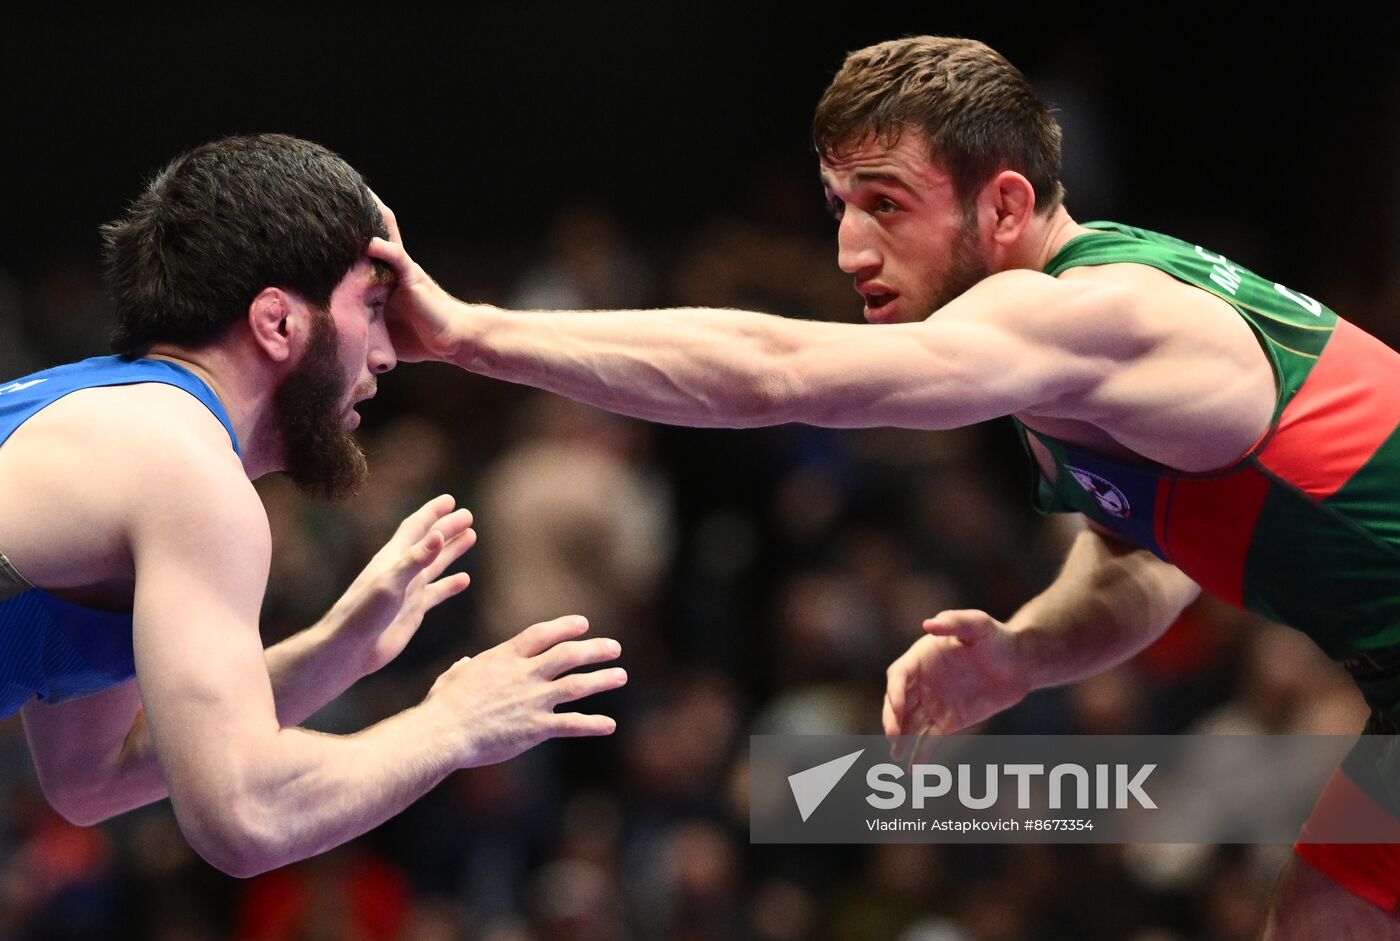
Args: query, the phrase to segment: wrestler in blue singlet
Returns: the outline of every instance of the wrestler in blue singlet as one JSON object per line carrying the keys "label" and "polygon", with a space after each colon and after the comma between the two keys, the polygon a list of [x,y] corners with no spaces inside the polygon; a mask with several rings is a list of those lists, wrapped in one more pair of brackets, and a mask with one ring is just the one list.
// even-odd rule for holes
{"label": "wrestler in blue singlet", "polygon": [[[0,718],[14,714],[32,697],[52,704],[106,690],[134,677],[131,614],[96,610],[68,603],[30,584],[5,556],[0,545]],[[107,356],[61,366],[0,385],[0,448],[24,422],[61,397],[82,389],[155,382],[182,388],[203,403],[227,430],[236,454],[239,446],[230,419],[212,390],[192,372],[168,361]]]}

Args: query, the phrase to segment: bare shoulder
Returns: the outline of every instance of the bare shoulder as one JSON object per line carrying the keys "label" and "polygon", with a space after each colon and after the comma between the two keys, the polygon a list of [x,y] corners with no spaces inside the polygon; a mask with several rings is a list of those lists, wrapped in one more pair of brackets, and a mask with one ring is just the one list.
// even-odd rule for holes
{"label": "bare shoulder", "polygon": [[[1160,269],[1140,263],[1124,262],[1103,265],[1074,267],[1062,272],[1055,280],[1072,285],[1102,285],[1114,287],[1127,296],[1127,307],[1135,314],[1134,327],[1164,336],[1196,330],[1201,321],[1234,323],[1239,318],[1222,316],[1233,312],[1229,304],[1210,292],[1182,281]],[[1162,316],[1169,311],[1173,316]]]}
{"label": "bare shoulder", "polygon": [[1129,262],[1068,270],[1058,278],[1066,283],[1114,285],[1125,292],[1132,332],[1141,342],[1142,354],[1123,364],[1068,408],[1062,417],[1087,421],[1139,456],[1188,472],[1205,472],[1229,465],[1247,451],[1267,429],[1276,402],[1276,383],[1270,360],[1247,322],[1225,300],[1149,266]]}
{"label": "bare shoulder", "polygon": [[161,384],[141,384],[107,390],[114,394],[91,406],[93,417],[108,421],[108,447],[119,448],[127,455],[120,463],[125,493],[131,496],[131,506],[140,513],[159,506],[161,520],[188,522],[202,521],[210,525],[236,525],[241,533],[248,536],[248,529],[267,530],[266,516],[259,498],[231,444],[227,430],[201,402],[179,388]]}
{"label": "bare shoulder", "polygon": [[[130,479],[144,480],[184,473],[243,478],[240,462],[223,425],[203,404],[182,389],[158,382],[79,390],[50,405],[17,430],[11,441],[16,451],[43,460],[100,469],[109,487],[123,484]],[[57,454],[50,447],[61,440],[65,447]]]}
{"label": "bare shoulder", "polygon": [[1015,269],[991,275],[937,312],[927,323],[981,323],[1048,353],[1057,352],[1114,363],[1137,358],[1153,351],[1161,336],[1140,301],[1144,290],[1134,282],[1115,277],[1057,278],[1031,269]]}
{"label": "bare shoulder", "polygon": [[221,532],[258,544],[268,540],[266,515],[223,426],[203,404],[183,390],[163,384],[149,383],[79,390],[50,405],[19,428],[0,451],[0,546],[32,581],[62,588],[130,578],[135,533],[170,524]]}

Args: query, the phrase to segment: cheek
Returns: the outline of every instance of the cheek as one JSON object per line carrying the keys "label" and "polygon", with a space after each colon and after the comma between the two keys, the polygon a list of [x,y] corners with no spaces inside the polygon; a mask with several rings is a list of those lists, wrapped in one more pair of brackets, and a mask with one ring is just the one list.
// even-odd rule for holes
{"label": "cheek", "polygon": [[368,326],[361,317],[351,318],[348,323],[341,324],[339,328],[340,342],[340,351],[344,359],[353,359],[367,350],[369,343],[369,333]]}

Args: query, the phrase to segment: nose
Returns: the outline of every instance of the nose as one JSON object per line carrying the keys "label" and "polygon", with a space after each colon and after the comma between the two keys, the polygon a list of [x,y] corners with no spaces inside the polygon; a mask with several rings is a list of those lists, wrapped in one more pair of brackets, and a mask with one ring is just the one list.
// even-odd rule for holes
{"label": "nose", "polygon": [[370,346],[368,360],[368,367],[373,374],[380,375],[393,369],[397,363],[397,356],[386,324],[382,320],[371,327]]}
{"label": "nose", "polygon": [[847,274],[872,276],[880,267],[880,257],[877,247],[869,236],[866,217],[859,209],[848,204],[845,208],[838,229],[838,267]]}

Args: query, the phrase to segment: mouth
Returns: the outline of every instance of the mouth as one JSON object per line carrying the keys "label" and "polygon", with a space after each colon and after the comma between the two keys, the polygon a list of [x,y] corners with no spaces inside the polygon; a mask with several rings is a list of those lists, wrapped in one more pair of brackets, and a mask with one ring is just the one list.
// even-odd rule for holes
{"label": "mouth", "polygon": [[880,289],[872,290],[867,287],[857,289],[864,300],[866,319],[880,319],[887,311],[890,306],[900,295],[896,292]]}
{"label": "mouth", "polygon": [[357,409],[358,405],[375,397],[378,388],[364,386],[356,390],[356,396],[346,411],[346,422],[351,431],[361,424],[361,416]]}

